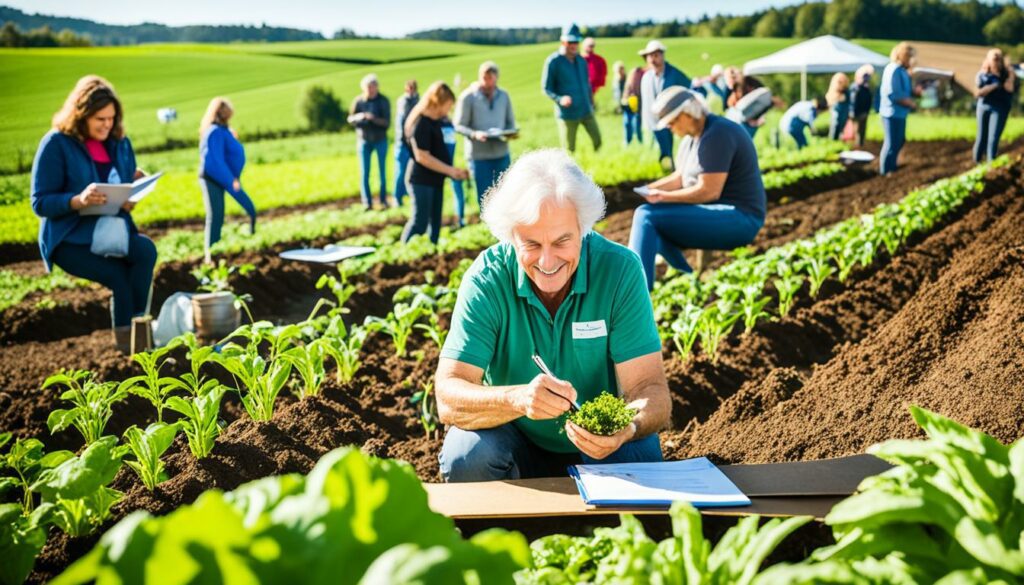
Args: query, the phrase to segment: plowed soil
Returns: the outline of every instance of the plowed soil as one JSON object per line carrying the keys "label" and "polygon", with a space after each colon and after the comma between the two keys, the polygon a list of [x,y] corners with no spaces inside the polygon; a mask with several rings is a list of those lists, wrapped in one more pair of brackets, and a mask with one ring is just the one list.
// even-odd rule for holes
{"label": "plowed soil", "polygon": [[[830,280],[815,300],[803,299],[785,320],[762,323],[748,335],[735,334],[726,340],[717,365],[700,355],[684,365],[668,352],[666,362],[674,404],[672,428],[661,435],[668,458],[707,455],[724,462],[755,462],[805,459],[861,452],[874,441],[917,434],[905,406],[910,403],[932,408],[1009,441],[1020,436],[1024,415],[1019,407],[1024,389],[1024,267],[1024,186],[1020,161],[991,175],[985,191],[926,235],[916,238],[894,258],[880,257],[873,266],[854,273],[844,284]],[[330,379],[321,396],[300,400],[283,396],[272,421],[253,423],[230,394],[225,400],[225,429],[209,459],[195,462],[181,436],[168,452],[167,465],[171,479],[149,494],[129,471],[123,469],[113,485],[127,494],[114,512],[117,518],[140,507],[159,514],[194,500],[204,488],[229,488],[268,474],[308,471],[319,456],[340,444],[358,444],[365,452],[409,460],[424,481],[436,481],[439,439],[426,436],[410,398],[433,374],[438,349],[419,337],[409,344],[417,358],[395,358],[389,340],[375,335],[364,348],[365,363],[355,381],[341,386]],[[134,371],[130,361],[109,351],[108,333],[100,332],[56,341],[33,341],[0,348],[0,429],[44,439],[49,448],[75,448],[81,441],[70,432],[49,437],[44,419],[57,401],[55,390],[39,391],[39,382],[59,365],[95,369],[106,379],[119,379]],[[932,144],[893,178],[859,177],[849,184],[774,204],[754,246],[765,248],[808,235],[818,229],[905,195],[908,190],[971,167],[962,142],[942,155]],[[384,267],[367,276],[353,300],[354,318],[386,312],[393,291],[403,283],[422,281],[422,272],[432,268],[444,279],[461,257],[448,256],[397,267]],[[90,548],[93,540],[54,536],[39,559],[31,581],[45,582]],[[263,259],[259,269],[297,296],[316,297],[310,268]],[[107,430],[113,434],[152,418],[151,406],[136,400],[121,405]],[[609,216],[605,234],[624,241],[632,206],[625,194],[609,194],[623,208]],[[303,316],[298,307],[283,311],[268,302],[263,314]],[[281,288],[266,288],[263,293],[279,300]]]}

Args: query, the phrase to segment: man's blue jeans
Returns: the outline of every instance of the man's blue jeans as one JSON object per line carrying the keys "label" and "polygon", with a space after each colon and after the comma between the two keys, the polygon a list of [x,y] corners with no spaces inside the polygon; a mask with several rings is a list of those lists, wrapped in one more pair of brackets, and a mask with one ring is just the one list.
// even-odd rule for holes
{"label": "man's blue jeans", "polygon": [[361,140],[356,142],[361,171],[361,195],[363,204],[368,207],[372,205],[372,200],[370,184],[370,168],[372,156],[375,152],[377,156],[380,184],[380,191],[379,195],[381,204],[387,206],[386,169],[387,141],[366,142]]}
{"label": "man's blue jeans", "polygon": [[979,103],[976,110],[978,127],[976,140],[973,152],[975,162],[981,162],[987,157],[989,161],[996,158],[1000,139],[1009,115],[1009,110],[997,108]]}
{"label": "man's blue jeans", "polygon": [[[452,179],[452,184],[456,214],[459,227],[465,226],[465,204],[464,181]],[[450,158],[454,161],[456,146],[454,143],[447,146]]]}
{"label": "man's blue jeans", "polygon": [[692,272],[680,249],[727,250],[750,244],[765,221],[726,204],[705,204],[661,203],[642,205],[635,210],[630,235],[629,246],[640,258],[646,277],[648,288],[652,290],[655,273],[655,258],[659,253],[672,267],[685,272]]}
{"label": "man's blue jeans", "polygon": [[429,237],[432,243],[437,244],[441,226],[443,206],[443,187],[435,187],[411,183],[407,186],[412,193],[412,208],[410,217],[404,228],[401,240],[403,243],[408,242],[411,237],[429,232]]}
{"label": "man's blue jeans", "polygon": [[628,106],[624,106],[622,114],[623,118],[624,133],[625,139],[625,144],[629,145],[635,136],[637,142],[642,144],[642,126],[640,114],[631,110]]}
{"label": "man's blue jeans", "polygon": [[502,173],[510,167],[510,155],[506,155],[497,159],[483,160],[470,160],[469,165],[475,182],[478,202],[480,209],[482,209],[482,202],[485,195],[490,188],[495,184]]}
{"label": "man's blue jeans", "polygon": [[396,204],[402,205],[405,197],[408,193],[405,180],[407,168],[412,157],[411,149],[402,141],[398,141],[395,148],[396,176],[393,192],[395,197]]}
{"label": "man's blue jeans", "polygon": [[805,124],[795,123],[789,126],[787,133],[795,140],[798,150],[805,148],[808,144],[805,130],[807,126]]}
{"label": "man's blue jeans", "polygon": [[899,153],[905,142],[906,118],[885,117],[881,117],[881,120],[883,128],[884,138],[879,157],[880,165],[880,174],[885,175],[896,170]]}
{"label": "man's blue jeans", "polygon": [[439,457],[441,475],[446,482],[465,482],[564,476],[568,475],[566,467],[575,464],[645,462],[657,462],[663,459],[657,434],[624,444],[613,454],[602,460],[596,460],[581,453],[554,453],[538,447],[511,422],[494,428],[468,431],[455,427],[449,427]]}

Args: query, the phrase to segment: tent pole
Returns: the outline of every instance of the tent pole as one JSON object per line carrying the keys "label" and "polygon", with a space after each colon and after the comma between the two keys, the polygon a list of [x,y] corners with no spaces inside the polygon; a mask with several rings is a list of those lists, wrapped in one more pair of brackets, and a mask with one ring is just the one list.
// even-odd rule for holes
{"label": "tent pole", "polygon": [[807,101],[807,70],[805,65],[801,72],[801,101]]}

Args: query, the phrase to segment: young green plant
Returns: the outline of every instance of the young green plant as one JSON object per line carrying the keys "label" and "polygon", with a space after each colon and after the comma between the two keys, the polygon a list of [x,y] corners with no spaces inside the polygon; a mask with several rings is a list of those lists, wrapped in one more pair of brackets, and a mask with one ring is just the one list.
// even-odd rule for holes
{"label": "young green plant", "polygon": [[222,430],[218,418],[221,399],[226,390],[224,386],[219,385],[205,393],[187,399],[175,396],[170,398],[167,404],[168,408],[182,415],[182,419],[176,423],[182,430],[186,436],[190,450],[196,459],[201,459],[207,457],[213,449],[215,441]]}
{"label": "young green plant", "polygon": [[42,472],[31,488],[41,493],[43,506],[52,506],[52,515],[55,524],[70,536],[77,537],[87,535],[101,526],[110,516],[111,507],[124,496],[121,492],[107,487],[121,468],[123,451],[117,448],[117,437],[105,436],[89,445],[79,456],[69,458],[58,465]]}
{"label": "young green plant", "polygon": [[91,372],[83,370],[65,371],[47,378],[43,385],[44,389],[54,386],[64,386],[68,388],[60,398],[73,404],[71,409],[58,409],[51,412],[47,420],[47,424],[51,433],[55,433],[71,427],[76,428],[82,435],[87,446],[94,443],[102,436],[107,423],[112,414],[112,405],[122,400],[126,395],[125,387],[115,382],[97,382]]}
{"label": "young green plant", "polygon": [[[0,495],[12,488],[18,488],[21,492],[20,504],[24,515],[30,514],[34,510],[33,485],[43,471],[56,467],[74,455],[71,451],[57,451],[44,454],[44,444],[36,438],[15,439],[8,451],[0,456],[0,471],[4,471],[7,477],[0,477]],[[13,438],[10,432],[0,433],[0,449]]]}
{"label": "young green plant", "polygon": [[362,347],[367,337],[367,331],[364,327],[354,326],[348,330],[340,316],[336,316],[330,322],[321,340],[324,344],[324,349],[336,363],[336,378],[339,385],[351,382],[361,365],[360,355]]}
{"label": "young green plant", "polygon": [[161,457],[171,445],[179,430],[178,424],[151,423],[144,431],[133,425],[126,430],[123,436],[126,447],[136,460],[126,460],[125,464],[135,471],[142,483],[148,490],[153,491],[158,484],[168,479]]}
{"label": "young green plant", "polygon": [[637,413],[636,409],[630,408],[624,400],[607,392],[602,392],[599,396],[581,405],[580,409],[569,415],[568,420],[593,434],[607,436],[613,435],[630,425]]}
{"label": "young green plant", "polygon": [[163,347],[146,352],[135,353],[131,358],[143,369],[143,374],[126,379],[120,385],[118,389],[133,394],[149,401],[157,411],[157,422],[163,422],[162,414],[167,398],[172,391],[179,387],[177,379],[173,377],[162,377],[159,372],[165,364],[169,353],[178,347],[181,342],[180,338],[176,338]]}

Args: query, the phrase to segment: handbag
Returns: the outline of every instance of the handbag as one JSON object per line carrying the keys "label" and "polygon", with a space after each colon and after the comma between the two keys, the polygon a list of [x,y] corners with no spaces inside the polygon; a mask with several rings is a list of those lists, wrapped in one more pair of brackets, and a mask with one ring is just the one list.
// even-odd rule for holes
{"label": "handbag", "polygon": [[116,216],[103,216],[98,218],[93,231],[93,236],[90,251],[94,254],[101,256],[122,258],[128,256],[129,238],[129,231],[127,222],[123,217]]}

